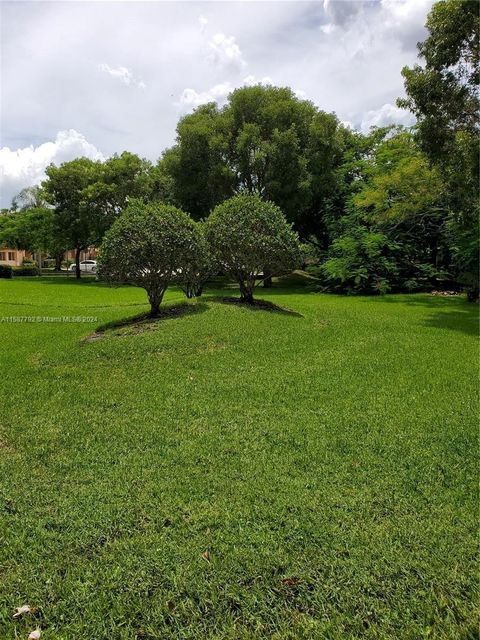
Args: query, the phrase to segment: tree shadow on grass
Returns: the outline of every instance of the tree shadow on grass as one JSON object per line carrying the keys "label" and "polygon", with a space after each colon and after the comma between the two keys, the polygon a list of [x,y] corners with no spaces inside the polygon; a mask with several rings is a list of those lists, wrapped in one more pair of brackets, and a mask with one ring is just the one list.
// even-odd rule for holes
{"label": "tree shadow on grass", "polygon": [[35,284],[58,285],[94,285],[109,286],[104,282],[97,280],[94,275],[83,275],[79,280],[72,275],[68,276],[63,274],[54,276],[41,274],[41,276],[18,276],[13,280],[21,279],[23,282],[28,281],[34,282]]}
{"label": "tree shadow on grass", "polygon": [[437,311],[426,318],[424,322],[425,326],[451,330],[463,332],[468,335],[479,336],[479,325],[478,308],[471,309],[463,308],[459,310],[449,310],[445,312]]}
{"label": "tree shadow on grass", "polygon": [[113,335],[130,335],[140,333],[157,328],[158,324],[166,320],[178,318],[201,313],[207,311],[208,305],[202,302],[191,303],[185,302],[178,304],[164,307],[157,316],[153,317],[146,313],[139,314],[130,317],[112,321],[99,326],[94,332],[82,339],[82,342],[87,343],[98,341],[104,337],[107,332],[119,330],[121,332]]}
{"label": "tree shadow on grass", "polygon": [[394,303],[416,307],[421,307],[432,312],[422,321],[424,326],[450,330],[462,332],[468,335],[479,336],[479,308],[477,304],[468,302],[463,296],[435,296],[427,294],[416,294],[414,295],[396,295],[391,297],[387,296],[378,298],[379,303],[396,304]]}
{"label": "tree shadow on grass", "polygon": [[279,306],[267,300],[257,299],[251,304],[244,302],[238,298],[232,297],[210,296],[206,299],[210,301],[228,305],[240,306],[243,308],[253,311],[266,311],[296,317],[305,317],[301,314],[293,310]]}

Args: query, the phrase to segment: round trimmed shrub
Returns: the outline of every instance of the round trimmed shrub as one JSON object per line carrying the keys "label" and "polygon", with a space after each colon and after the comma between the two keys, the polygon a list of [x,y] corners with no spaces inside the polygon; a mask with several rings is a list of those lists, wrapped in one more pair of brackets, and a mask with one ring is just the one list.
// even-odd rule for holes
{"label": "round trimmed shrub", "polygon": [[98,263],[98,274],[100,278],[112,284],[129,283],[145,289],[150,303],[152,316],[158,315],[160,306],[165,292],[171,283],[179,280],[187,268],[196,257],[198,252],[196,226],[192,219],[184,212],[173,206],[157,203],[146,204],[139,200],[133,200],[106,233],[101,247]]}
{"label": "round trimmed shrub", "polygon": [[297,234],[293,231],[279,207],[272,203],[262,200],[258,195],[239,195],[223,202],[214,209],[206,222],[207,237],[220,269],[239,283],[241,300],[252,304],[255,285],[268,277],[287,274],[302,264],[302,253]]}

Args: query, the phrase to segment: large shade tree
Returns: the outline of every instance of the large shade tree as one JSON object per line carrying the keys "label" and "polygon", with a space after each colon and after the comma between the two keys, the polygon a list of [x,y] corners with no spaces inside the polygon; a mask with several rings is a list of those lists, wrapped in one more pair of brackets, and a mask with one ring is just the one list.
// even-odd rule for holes
{"label": "large shade tree", "polygon": [[76,278],[80,278],[80,254],[95,242],[98,237],[98,221],[88,196],[88,191],[95,183],[101,170],[101,163],[85,158],[80,158],[64,163],[58,167],[52,164],[46,170],[47,178],[43,185],[47,200],[54,206],[54,219],[55,233],[66,241],[68,249],[75,249]]}
{"label": "large shade tree", "polygon": [[[428,287],[444,276],[449,264],[445,218],[446,197],[444,184],[438,171],[430,165],[411,132],[395,128],[376,132],[370,139],[369,161],[365,163],[360,155],[357,159],[356,180],[351,183],[346,214],[339,223],[336,236],[328,249],[327,258],[321,270],[331,288],[352,292],[383,292],[393,289],[418,289]],[[349,160],[349,171],[353,172],[353,163]]]}
{"label": "large shade tree", "polygon": [[299,99],[289,88],[257,85],[238,89],[232,92],[226,105],[220,109],[214,104],[203,105],[179,121],[176,145],[165,153],[157,168],[158,175],[162,177],[168,199],[188,211],[197,219],[205,217],[215,205],[236,194],[256,194],[277,204],[304,239],[314,234],[323,244],[328,241],[325,220],[326,216],[339,215],[344,204],[337,196],[337,170],[340,165],[348,131],[341,126],[335,115],[319,111],[311,102]]}
{"label": "large shade tree", "polygon": [[115,155],[104,162],[95,161],[85,158],[79,158],[59,166],[51,165],[46,170],[47,178],[43,185],[43,190],[47,199],[54,207],[55,228],[57,236],[66,242],[69,249],[75,249],[76,278],[81,276],[79,265],[81,251],[100,243],[106,231],[127,205],[131,198],[151,198],[153,187],[153,180],[150,163],[129,152],[125,152],[120,155]]}

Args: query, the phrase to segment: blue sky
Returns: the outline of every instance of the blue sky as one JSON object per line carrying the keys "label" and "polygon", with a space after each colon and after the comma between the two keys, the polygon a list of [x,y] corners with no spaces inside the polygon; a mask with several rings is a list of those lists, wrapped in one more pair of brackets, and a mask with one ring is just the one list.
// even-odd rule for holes
{"label": "blue sky", "polygon": [[213,100],[223,104],[232,88],[259,82],[291,86],[300,96],[314,101],[323,110],[336,112],[340,119],[361,130],[395,121],[410,125],[411,115],[396,108],[395,99],[404,92],[400,68],[416,62],[416,43],[425,37],[424,23],[433,0],[353,0],[209,2],[47,2],[1,2],[0,206],[8,206],[14,194],[24,187],[41,181],[46,164],[63,162],[80,155],[101,159],[127,149],[154,161],[174,141],[177,119],[203,102]]}

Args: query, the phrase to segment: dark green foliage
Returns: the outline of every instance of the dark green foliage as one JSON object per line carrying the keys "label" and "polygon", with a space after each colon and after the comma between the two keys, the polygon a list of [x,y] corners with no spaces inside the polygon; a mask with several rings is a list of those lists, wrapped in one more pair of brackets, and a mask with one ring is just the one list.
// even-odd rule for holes
{"label": "dark green foliage", "polygon": [[58,241],[69,248],[74,248],[76,252],[76,277],[80,278],[81,272],[79,268],[80,252],[91,246],[97,246],[101,241],[104,234],[128,203],[129,198],[136,197],[146,199],[154,195],[154,181],[150,163],[129,152],[124,152],[120,156],[115,155],[103,163],[83,158],[64,163],[58,167],[51,165],[46,169],[47,179],[43,184],[45,196],[54,207],[54,218],[55,234]]}
{"label": "dark green foliage", "polygon": [[81,251],[86,249],[98,240],[100,224],[88,196],[89,189],[93,189],[101,169],[101,163],[84,158],[80,158],[64,163],[58,167],[51,165],[46,169],[47,179],[44,183],[44,189],[47,199],[54,207],[54,224],[56,237],[62,240],[68,248],[74,248],[76,252],[76,278],[82,277],[79,265]]}
{"label": "dark green foliage", "polygon": [[16,276],[39,276],[41,273],[39,267],[34,264],[25,264],[21,266],[17,266],[13,268],[13,274]]}
{"label": "dark green foliage", "polygon": [[405,67],[402,72],[405,79],[407,98],[399,101],[400,105],[410,109],[417,117],[418,136],[423,149],[434,164],[438,166],[447,186],[446,194],[449,208],[448,225],[454,262],[460,276],[469,288],[473,297],[478,297],[479,257],[479,143],[480,121],[479,117],[480,37],[479,4],[476,0],[443,0],[433,5],[427,21],[428,36],[425,41],[419,44],[419,53],[424,62],[424,66],[416,65],[412,68]]}
{"label": "dark green foliage", "polygon": [[387,293],[398,276],[398,268],[394,256],[394,251],[399,247],[384,234],[370,230],[363,225],[353,226],[346,234],[334,240],[329,249],[328,258],[321,266],[319,271],[323,277],[328,288],[349,293]]}
{"label": "dark green foliage", "polygon": [[215,259],[223,272],[239,283],[242,301],[253,302],[253,292],[257,282],[271,276],[287,274],[302,264],[302,254],[297,234],[293,232],[280,209],[272,203],[263,201],[258,195],[241,195],[230,199],[216,207],[206,222],[207,237]]}
{"label": "dark green foliage", "polygon": [[3,278],[8,279],[12,278],[13,272],[13,270],[11,266],[7,265],[1,265],[0,263],[0,278]]}
{"label": "dark green foliage", "polygon": [[0,219],[0,242],[7,246],[13,247],[35,253],[51,255],[55,262],[58,270],[67,247],[66,241],[62,240],[62,235],[58,233],[55,224],[55,214],[52,209],[44,207],[23,209],[4,216]]}
{"label": "dark green foliage", "polygon": [[182,207],[197,219],[207,216],[214,206],[237,193],[256,194],[277,204],[303,237],[313,234],[326,239],[324,218],[333,208],[337,213],[342,204],[341,198],[335,198],[337,187],[337,169],[341,163],[346,131],[339,123],[335,115],[321,112],[310,102],[298,99],[288,87],[259,86],[245,87],[233,91],[226,106],[222,110],[213,104],[202,106],[183,118],[177,126],[177,144],[165,153],[154,171],[156,188],[161,197]]}
{"label": "dark green foliage", "polygon": [[371,139],[368,164],[358,163],[356,180],[352,184],[348,201],[348,212],[337,226],[337,236],[329,248],[326,261],[320,269],[329,288],[349,292],[384,293],[391,290],[422,290],[437,285],[439,280],[448,276],[449,257],[447,228],[445,224],[446,208],[443,183],[437,171],[431,167],[418,147],[412,134],[401,129],[393,129]]}
{"label": "dark green foliage", "polygon": [[172,206],[157,203],[145,204],[139,200],[133,200],[106,233],[101,247],[98,265],[98,277],[109,283],[116,284],[128,283],[144,288],[147,292],[151,308],[151,315],[157,315],[166,289],[172,282],[183,280],[185,270],[199,262],[199,231],[192,219],[184,212]]}

